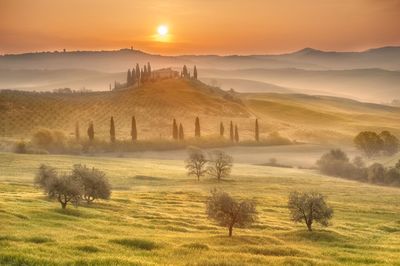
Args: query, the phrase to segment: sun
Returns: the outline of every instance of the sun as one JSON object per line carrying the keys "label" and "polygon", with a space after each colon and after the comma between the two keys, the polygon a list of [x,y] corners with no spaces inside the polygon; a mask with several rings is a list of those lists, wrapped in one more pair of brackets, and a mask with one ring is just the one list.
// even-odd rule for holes
{"label": "sun", "polygon": [[168,33],[168,26],[164,25],[159,25],[157,29],[158,34],[161,36],[166,36]]}

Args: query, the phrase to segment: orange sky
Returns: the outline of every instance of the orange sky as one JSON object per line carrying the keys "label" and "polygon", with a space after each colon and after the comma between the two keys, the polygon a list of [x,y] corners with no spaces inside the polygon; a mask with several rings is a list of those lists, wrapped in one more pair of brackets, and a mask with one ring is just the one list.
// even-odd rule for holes
{"label": "orange sky", "polygon": [[[82,50],[117,49],[133,45],[135,49],[164,54],[257,54],[286,52],[309,47],[325,50],[361,50],[369,48],[390,45],[400,45],[400,0],[246,0],[139,0],[0,0],[0,53],[15,53],[31,51],[56,50]],[[169,42],[160,42],[154,36],[158,24],[167,24],[170,30]]]}

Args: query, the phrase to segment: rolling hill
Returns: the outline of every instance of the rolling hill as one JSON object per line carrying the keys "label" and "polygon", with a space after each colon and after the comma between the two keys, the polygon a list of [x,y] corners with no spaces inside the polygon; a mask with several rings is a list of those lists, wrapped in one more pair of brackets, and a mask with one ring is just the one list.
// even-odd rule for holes
{"label": "rolling hill", "polygon": [[262,136],[277,130],[283,135],[299,141],[318,143],[350,143],[355,134],[363,130],[381,131],[385,129],[400,135],[400,109],[383,105],[359,102],[354,100],[324,96],[313,96],[301,94],[261,93],[246,93],[226,92],[198,81],[174,79],[145,84],[139,88],[129,88],[125,90],[109,92],[75,93],[39,93],[8,91],[0,91],[0,135],[4,137],[29,137],[33,131],[40,127],[45,127],[60,130],[72,136],[75,123],[79,122],[84,133],[87,125],[92,120],[95,126],[96,136],[108,138],[110,115],[115,117],[118,139],[129,139],[131,115],[136,115],[140,138],[170,138],[172,118],[176,118],[184,126],[186,136],[193,136],[195,116],[200,117],[203,136],[217,135],[219,131],[219,123],[223,121],[227,130],[231,120],[239,126],[241,140],[253,139],[254,118],[260,119],[260,129]]}

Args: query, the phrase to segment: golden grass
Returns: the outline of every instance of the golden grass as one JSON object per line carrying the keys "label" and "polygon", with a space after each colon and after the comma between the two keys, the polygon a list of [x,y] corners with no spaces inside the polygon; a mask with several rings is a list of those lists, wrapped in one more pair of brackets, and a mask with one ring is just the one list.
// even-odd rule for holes
{"label": "golden grass", "polygon": [[[218,183],[214,179],[205,178],[199,182],[186,175],[182,161],[94,157],[35,155],[23,155],[0,153],[0,219],[2,223],[0,230],[0,265],[52,265],[56,264],[77,265],[304,265],[400,265],[400,189],[382,187],[319,175],[315,172],[307,170],[275,168],[242,164],[235,164],[231,179]],[[66,211],[61,210],[57,202],[47,200],[42,193],[32,186],[33,175],[40,163],[47,163],[65,171],[76,162],[99,168],[106,172],[114,188],[111,200],[81,206],[76,209],[70,205]],[[233,238],[227,237],[227,230],[218,226],[206,218],[204,201],[212,187],[219,187],[240,198],[254,198],[258,203],[259,221],[249,229],[235,229]],[[303,225],[291,223],[286,206],[288,194],[294,190],[318,190],[328,196],[328,201],[335,210],[332,227],[326,228],[315,226],[315,232],[308,233]]]}

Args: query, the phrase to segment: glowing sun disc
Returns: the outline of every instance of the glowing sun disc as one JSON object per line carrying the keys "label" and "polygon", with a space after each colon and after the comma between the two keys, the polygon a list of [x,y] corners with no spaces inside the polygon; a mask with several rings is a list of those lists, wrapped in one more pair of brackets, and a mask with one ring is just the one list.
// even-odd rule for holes
{"label": "glowing sun disc", "polygon": [[168,33],[168,27],[165,25],[160,25],[157,29],[158,34],[161,36],[166,36]]}

